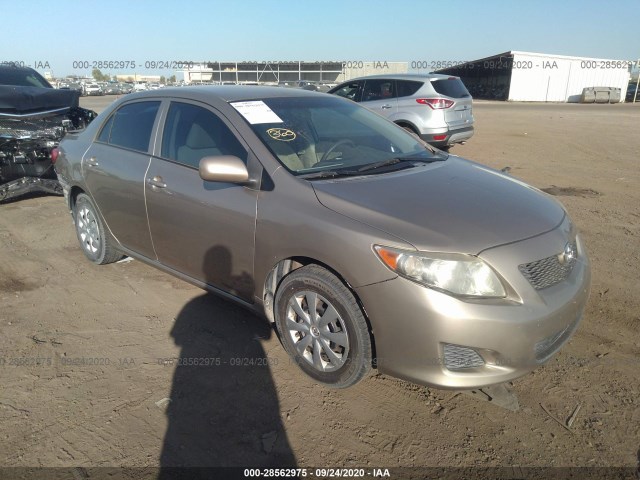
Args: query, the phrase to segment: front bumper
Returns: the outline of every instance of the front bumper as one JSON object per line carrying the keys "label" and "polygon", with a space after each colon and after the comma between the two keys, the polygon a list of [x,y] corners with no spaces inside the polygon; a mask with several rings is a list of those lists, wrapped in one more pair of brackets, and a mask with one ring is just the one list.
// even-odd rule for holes
{"label": "front bumper", "polygon": [[[582,243],[578,237],[578,260],[568,278],[558,284],[542,290],[535,290],[516,269],[505,276],[519,300],[507,299],[466,301],[422,286],[400,277],[388,281],[362,287],[356,289],[371,323],[375,340],[377,366],[380,372],[417,383],[447,389],[472,389],[505,382],[522,376],[549,360],[573,334],[579,323],[589,294],[590,282],[590,266]],[[512,259],[515,252],[533,252],[537,255],[545,241],[558,236],[558,232],[550,232],[539,237],[488,251],[480,256],[495,267],[506,258]],[[482,364],[465,368],[451,367],[451,353],[466,352],[478,354]],[[510,279],[513,274],[522,277]],[[503,275],[506,270],[497,268]]]}

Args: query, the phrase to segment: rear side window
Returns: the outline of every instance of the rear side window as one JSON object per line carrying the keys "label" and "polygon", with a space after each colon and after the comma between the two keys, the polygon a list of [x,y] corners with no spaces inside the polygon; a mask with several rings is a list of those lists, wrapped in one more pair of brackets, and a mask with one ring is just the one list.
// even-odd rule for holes
{"label": "rear side window", "polygon": [[395,81],[386,79],[383,80],[379,79],[374,80],[366,80],[362,96],[362,102],[368,101],[383,100],[394,98],[396,97],[395,86]]}
{"label": "rear side window", "polygon": [[414,95],[423,85],[425,83],[417,81],[401,80],[396,80],[397,88],[397,97],[405,97]]}
{"label": "rear side window", "polygon": [[126,105],[120,108],[106,125],[103,131],[107,129],[109,123],[112,123],[110,133],[109,144],[143,152],[148,151],[152,129],[160,103],[159,101],[153,101],[151,102],[139,102]]}
{"label": "rear side window", "polygon": [[212,112],[204,108],[186,103],[173,102],[170,107],[163,132],[161,156],[174,161],[198,169],[200,160],[207,156],[231,155],[241,158],[246,164],[247,152],[230,130],[219,117]]}
{"label": "rear side window", "polygon": [[460,98],[469,97],[470,95],[466,88],[460,79],[456,77],[451,77],[447,79],[441,79],[435,80],[431,82],[433,87],[437,93],[453,98]]}
{"label": "rear side window", "polygon": [[109,142],[110,135],[111,129],[115,115],[112,115],[107,121],[102,128],[102,129],[97,139],[97,141],[107,143]]}

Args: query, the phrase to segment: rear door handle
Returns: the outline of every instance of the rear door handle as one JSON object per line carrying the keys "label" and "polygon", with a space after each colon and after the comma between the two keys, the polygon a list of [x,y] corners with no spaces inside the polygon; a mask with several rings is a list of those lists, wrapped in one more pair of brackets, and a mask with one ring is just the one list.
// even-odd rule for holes
{"label": "rear door handle", "polygon": [[391,105],[387,104],[383,105],[380,107],[383,109],[391,109],[392,107]]}
{"label": "rear door handle", "polygon": [[86,164],[89,167],[95,167],[99,166],[99,162],[97,161],[96,157],[89,157],[91,158],[87,159]]}
{"label": "rear door handle", "polygon": [[155,177],[147,178],[147,184],[151,186],[153,188],[161,188],[163,189],[167,187],[166,183],[164,183],[162,177],[158,176],[153,176]]}

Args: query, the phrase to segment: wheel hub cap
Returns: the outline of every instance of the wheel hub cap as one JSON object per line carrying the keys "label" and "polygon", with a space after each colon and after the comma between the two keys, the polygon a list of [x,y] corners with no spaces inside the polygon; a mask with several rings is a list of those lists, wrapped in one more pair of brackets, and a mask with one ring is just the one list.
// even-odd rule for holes
{"label": "wheel hub cap", "polygon": [[318,293],[310,291],[301,291],[291,297],[288,303],[287,314],[287,332],[295,347],[298,354],[317,370],[323,372],[333,371],[342,367],[348,358],[349,348],[349,338],[345,323],[336,309],[328,300]]}

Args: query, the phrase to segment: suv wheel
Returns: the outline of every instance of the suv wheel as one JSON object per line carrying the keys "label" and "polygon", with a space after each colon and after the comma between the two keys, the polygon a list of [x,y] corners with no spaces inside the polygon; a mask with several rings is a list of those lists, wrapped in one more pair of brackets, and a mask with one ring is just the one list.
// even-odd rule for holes
{"label": "suv wheel", "polygon": [[337,277],[322,267],[315,265],[310,265],[297,269],[284,278],[276,293],[275,304],[275,322],[284,348],[303,371],[318,382],[337,388],[349,387],[360,381],[370,369],[372,360],[372,348],[366,321],[362,312],[352,293]]}

